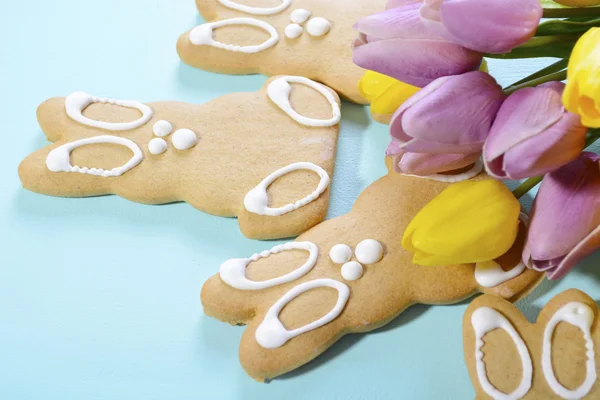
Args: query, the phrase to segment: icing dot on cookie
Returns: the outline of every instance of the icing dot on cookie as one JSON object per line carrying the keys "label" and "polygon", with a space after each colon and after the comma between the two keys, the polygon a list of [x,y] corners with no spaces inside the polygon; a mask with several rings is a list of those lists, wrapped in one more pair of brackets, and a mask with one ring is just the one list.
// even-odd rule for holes
{"label": "icing dot on cookie", "polygon": [[149,143],[148,148],[150,153],[154,155],[158,155],[164,153],[167,149],[167,143],[164,139],[160,138],[153,138]]}
{"label": "icing dot on cookie", "polygon": [[168,136],[172,131],[172,125],[167,121],[163,120],[159,120],[154,124],[153,128],[153,132],[156,136],[163,137]]}
{"label": "icing dot on cookie", "polygon": [[358,280],[362,277],[363,273],[363,266],[359,263],[355,261],[345,263],[342,267],[341,272],[342,276],[345,280],[352,281]]}
{"label": "icing dot on cookie", "polygon": [[311,36],[318,37],[326,35],[330,31],[331,27],[331,23],[327,19],[319,17],[311,18],[307,25],[307,31]]}
{"label": "icing dot on cookie", "polygon": [[334,263],[339,264],[343,264],[347,262],[351,259],[352,255],[352,251],[350,247],[344,244],[337,244],[332,247],[329,254],[330,258]]}
{"label": "icing dot on cookie", "polygon": [[299,37],[300,37],[303,32],[303,28],[300,25],[296,24],[289,24],[285,29],[284,33],[287,38],[291,39],[295,39]]}
{"label": "icing dot on cookie", "polygon": [[372,239],[366,239],[359,243],[356,248],[356,257],[358,260],[360,262],[367,265],[377,263],[383,256],[383,248],[381,244],[377,241]]}
{"label": "icing dot on cookie", "polygon": [[297,24],[302,24],[308,20],[308,19],[312,14],[311,12],[305,9],[295,9],[291,14],[291,21]]}
{"label": "icing dot on cookie", "polygon": [[197,142],[196,134],[192,131],[188,129],[179,129],[173,134],[172,141],[174,147],[178,150],[187,150],[195,146]]}

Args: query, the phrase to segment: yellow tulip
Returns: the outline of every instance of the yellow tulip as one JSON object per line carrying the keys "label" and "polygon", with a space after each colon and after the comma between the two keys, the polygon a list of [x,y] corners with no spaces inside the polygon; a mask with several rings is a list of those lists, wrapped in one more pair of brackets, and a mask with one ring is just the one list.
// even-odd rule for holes
{"label": "yellow tulip", "polygon": [[520,204],[508,188],[499,181],[489,179],[480,181],[465,181],[451,185],[424,207],[411,222],[404,233],[401,245],[408,251],[414,253],[413,263],[425,266],[435,266],[483,262],[495,259],[504,254],[511,248],[517,237],[519,225]]}
{"label": "yellow tulip", "polygon": [[554,0],[555,2],[560,4],[563,5],[573,7],[588,7],[593,6],[600,5],[600,0]]}
{"label": "yellow tulip", "polygon": [[[388,124],[396,110],[409,98],[418,92],[420,88],[408,84],[374,71],[366,71],[362,78],[360,79],[358,87],[360,95],[371,103],[371,113],[374,119],[381,123]],[[488,72],[487,63],[484,59],[480,68],[481,71]]]}
{"label": "yellow tulip", "polygon": [[600,128],[600,28],[592,28],[579,39],[574,49],[569,62],[567,84],[563,96],[563,102],[567,110],[582,117],[582,122],[585,126],[593,128]]}

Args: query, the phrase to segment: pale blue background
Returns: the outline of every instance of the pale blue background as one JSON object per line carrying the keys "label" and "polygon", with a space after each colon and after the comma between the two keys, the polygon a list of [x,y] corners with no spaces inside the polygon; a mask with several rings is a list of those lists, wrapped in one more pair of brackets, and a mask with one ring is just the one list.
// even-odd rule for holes
{"label": "pale blue background", "polygon": [[[28,399],[290,399],[471,399],[474,395],[462,358],[461,320],[466,304],[443,307],[414,306],[386,328],[368,335],[347,337],[315,362],[268,384],[258,384],[246,375],[238,363],[238,343],[244,328],[220,323],[203,315],[198,296],[202,284],[226,259],[270,248],[271,244],[247,240],[239,233],[237,221],[204,215],[186,204],[151,207],[135,204],[116,197],[85,199],[62,199],[36,195],[20,188],[16,167],[23,158],[46,143],[35,119],[36,106],[44,99],[78,90],[121,98],[203,102],[233,91],[253,91],[262,87],[264,76],[234,77],[211,74],[182,65],[174,49],[178,34],[200,22],[192,0],[3,1],[0,17],[0,120],[2,147],[0,169],[0,399]],[[386,127],[372,122],[362,107],[345,104],[330,214],[331,218],[347,212],[362,189],[385,173],[381,158],[388,141]],[[577,287],[600,300],[600,257],[594,257],[557,285],[544,285],[520,306],[532,319],[549,298],[566,288]],[[532,69],[525,65],[509,69],[494,62],[492,69],[505,84]]]}

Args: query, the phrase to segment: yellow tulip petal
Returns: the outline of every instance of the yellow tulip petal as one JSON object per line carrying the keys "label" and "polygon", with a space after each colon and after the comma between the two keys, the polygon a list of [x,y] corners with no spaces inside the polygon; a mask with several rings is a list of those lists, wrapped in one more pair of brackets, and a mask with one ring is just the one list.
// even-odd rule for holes
{"label": "yellow tulip petal", "polygon": [[374,71],[366,71],[362,78],[360,80],[358,86],[359,93],[363,97],[371,102],[388,88],[392,85],[398,82],[397,80],[388,76],[378,73]]}
{"label": "yellow tulip petal", "polygon": [[489,179],[482,181],[466,181],[450,186],[423,208],[410,223],[403,238],[402,244],[407,250],[415,253],[414,262],[423,265],[440,265],[472,263],[494,259],[506,253],[512,246],[517,238],[520,204],[507,187],[499,181]]}
{"label": "yellow tulip petal", "polygon": [[393,114],[403,103],[420,90],[420,88],[398,81],[397,81],[389,87],[373,100],[372,99],[371,110],[372,113],[382,115]]}

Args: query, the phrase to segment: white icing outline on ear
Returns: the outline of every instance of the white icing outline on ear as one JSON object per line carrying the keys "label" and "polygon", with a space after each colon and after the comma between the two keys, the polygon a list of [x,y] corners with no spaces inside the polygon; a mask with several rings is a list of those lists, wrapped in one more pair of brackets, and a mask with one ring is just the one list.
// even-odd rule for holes
{"label": "white icing outline on ear", "polygon": [[[307,242],[292,242],[276,246],[270,250],[254,255],[249,258],[241,258],[228,260],[220,266],[220,277],[228,285],[237,289],[254,291],[257,290],[262,290],[296,280],[307,274],[315,266],[318,257],[319,249],[314,243],[306,241]],[[268,257],[273,254],[277,254],[288,250],[304,250],[309,252],[309,257],[305,263],[290,273],[271,279],[264,281],[254,281],[247,279],[245,274],[247,266],[252,262]]]}
{"label": "white icing outline on ear", "polygon": [[[479,285],[486,288],[490,288],[495,287],[520,275],[525,271],[526,266],[522,261],[515,267],[508,271],[504,271],[500,265],[493,260],[476,263],[476,266],[474,274],[476,280]],[[526,228],[529,224],[529,218],[526,214],[521,212],[519,218],[523,222]]]}
{"label": "white icing outline on ear", "polygon": [[[488,307],[481,307],[473,312],[471,319],[472,325],[475,331],[476,338],[475,355],[477,376],[480,384],[484,392],[496,400],[518,400],[525,396],[531,390],[533,371],[533,367],[530,355],[526,345],[521,337],[509,320],[497,311]],[[493,386],[488,379],[485,364],[483,360],[484,354],[481,350],[484,344],[483,338],[487,333],[497,329],[502,329],[510,336],[516,346],[521,359],[523,375],[522,379],[518,387],[510,394],[503,393]]]}
{"label": "white icing outline on ear", "polygon": [[456,183],[468,180],[473,178],[480,174],[484,170],[483,162],[479,158],[470,170],[460,174],[454,175],[435,174],[427,176],[422,176],[409,174],[399,173],[402,175],[410,177],[414,177],[423,179],[432,180],[444,183]]}
{"label": "white icing outline on ear", "polygon": [[[116,136],[104,135],[79,140],[68,143],[54,149],[46,156],[46,165],[49,170],[53,172],[72,172],[104,177],[118,177],[140,164],[143,159],[143,154],[139,146],[132,141],[128,139]],[[110,170],[106,170],[99,168],[90,168],[70,165],[70,155],[72,151],[79,147],[94,144],[101,144],[103,143],[115,144],[124,146],[130,149],[133,153],[132,158],[123,166],[114,168]]]}
{"label": "white icing outline on ear", "polygon": [[287,9],[291,4],[293,0],[281,0],[281,5],[274,7],[253,7],[245,5],[240,4],[230,0],[218,0],[222,5],[228,8],[244,12],[249,14],[258,15],[271,15],[279,13]]}
{"label": "white icing outline on ear", "polygon": [[[340,107],[332,93],[323,85],[304,77],[294,76],[283,76],[271,82],[267,89],[268,97],[280,108],[294,120],[302,125],[314,127],[328,127],[333,126],[339,123],[341,119],[341,114]],[[322,120],[305,117],[296,112],[291,105],[289,97],[292,89],[290,83],[296,83],[305,85],[315,90],[325,97],[332,107],[332,118],[328,120]]]}
{"label": "white icing outline on ear", "polygon": [[[271,349],[280,347],[293,338],[302,334],[323,326],[337,318],[343,310],[348,300],[350,293],[349,287],[338,281],[331,279],[318,279],[300,284],[289,291],[274,304],[268,311],[263,321],[258,327],[255,333],[255,338],[260,346],[264,348]],[[338,300],[332,310],[319,319],[301,327],[290,331],[285,328],[279,319],[279,315],[283,308],[298,296],[306,292],[320,287],[329,287],[338,290]]]}
{"label": "white icing outline on ear", "polygon": [[[82,124],[93,127],[113,131],[123,131],[137,128],[147,123],[152,118],[153,112],[150,107],[137,101],[102,98],[96,97],[84,92],[76,92],[67,96],[65,103],[66,114],[72,119]],[[139,110],[143,115],[137,120],[129,122],[119,123],[106,122],[94,120],[83,115],[83,109],[94,103],[111,104],[129,108],[133,108]]]}
{"label": "white icing outline on ear", "polygon": [[[189,37],[190,42],[195,45],[206,45],[229,51],[245,53],[251,54],[260,52],[272,47],[279,42],[279,35],[276,29],[271,25],[263,21],[252,18],[232,18],[224,20],[206,23],[196,27],[190,32]],[[224,43],[214,40],[213,35],[213,29],[232,25],[248,25],[257,27],[266,31],[271,36],[266,41],[258,45],[242,46]]]}
{"label": "white icing outline on ear", "polygon": [[[299,162],[280,169],[271,174],[245,195],[244,204],[247,211],[260,215],[271,216],[280,216],[296,210],[310,203],[315,200],[326,190],[330,183],[330,179],[328,173],[321,167],[309,162]],[[272,208],[268,206],[268,199],[267,188],[277,179],[287,174],[297,170],[309,170],[317,173],[321,178],[318,186],[316,190],[304,198],[294,203],[288,204],[282,207]]]}
{"label": "white icing outline on ear", "polygon": [[[544,375],[547,382],[554,393],[563,398],[571,400],[580,399],[586,396],[593,386],[597,378],[595,359],[594,346],[591,334],[591,329],[594,319],[594,312],[590,306],[579,302],[571,302],[562,307],[556,312],[548,323],[544,332],[542,352],[542,366]],[[551,357],[552,337],[555,329],[559,322],[565,322],[580,329],[586,342],[586,357],[587,355],[586,368],[587,372],[585,381],[575,390],[570,390],[561,385],[556,378],[553,370]]]}

